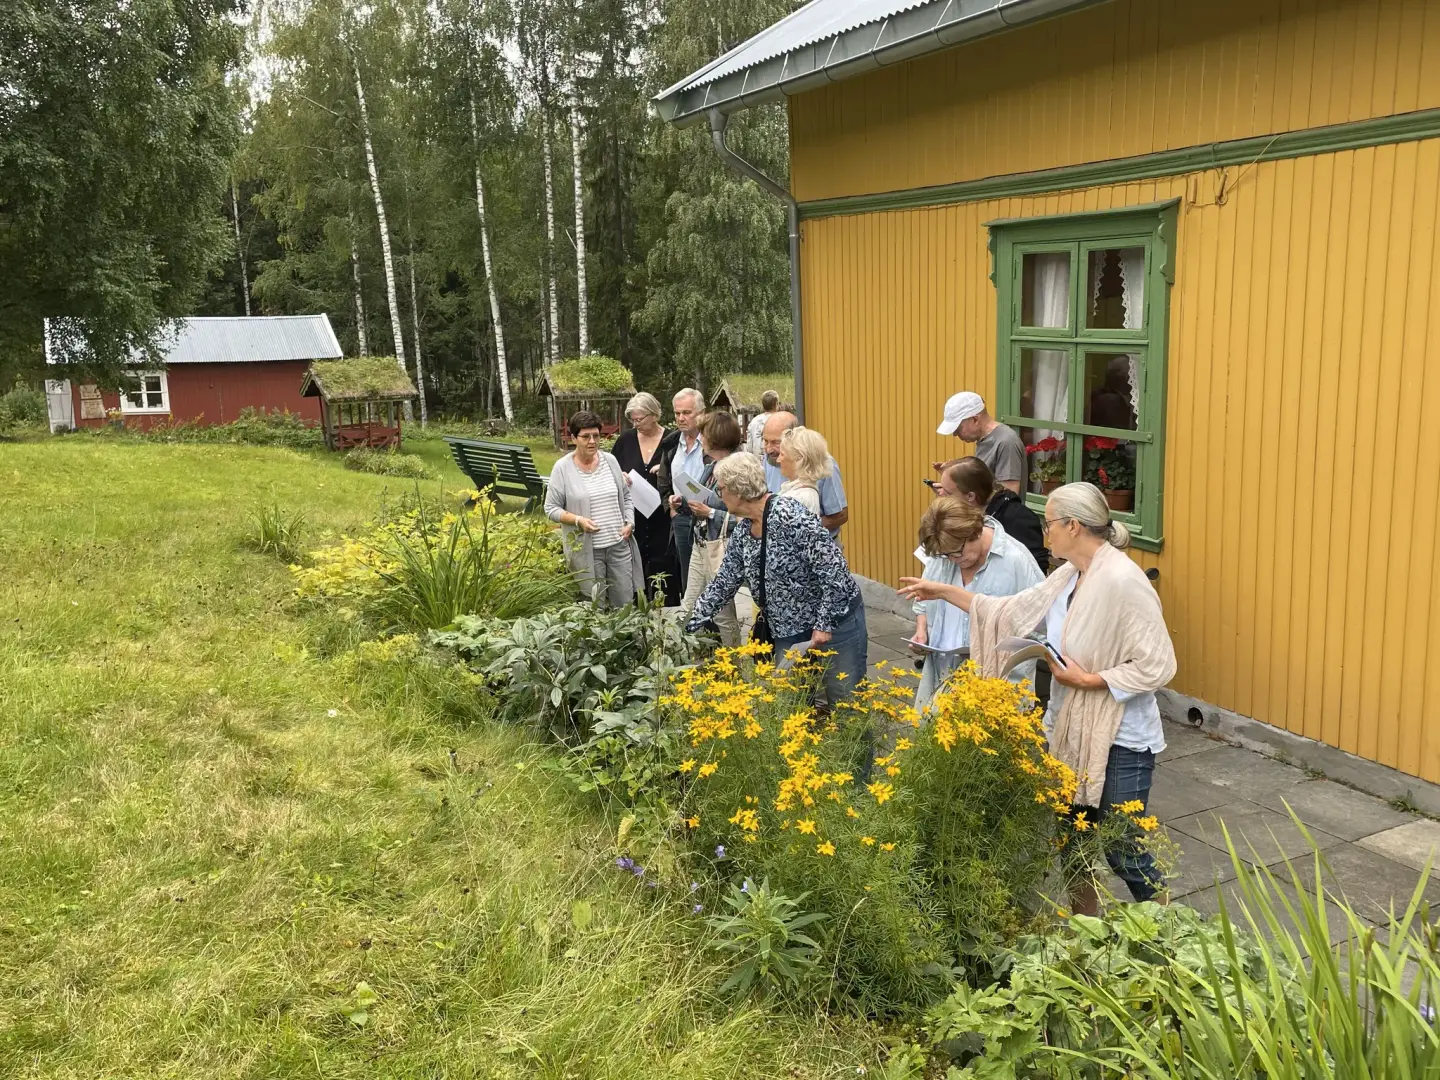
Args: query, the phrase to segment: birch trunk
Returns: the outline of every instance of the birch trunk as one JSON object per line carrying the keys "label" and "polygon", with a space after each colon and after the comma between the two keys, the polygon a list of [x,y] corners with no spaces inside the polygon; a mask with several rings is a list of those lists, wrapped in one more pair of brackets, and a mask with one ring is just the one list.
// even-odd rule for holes
{"label": "birch trunk", "polygon": [[232,174],[231,181],[232,209],[242,290],[244,316],[250,316],[251,312],[250,292],[248,282],[248,274],[242,240],[238,204],[238,192],[236,183]]}
{"label": "birch trunk", "polygon": [[351,241],[351,258],[354,287],[354,300],[359,356],[369,356],[365,312],[357,247],[354,238],[354,222],[352,216],[351,223],[352,230]]}
{"label": "birch trunk", "polygon": [[416,381],[419,397],[420,424],[423,429],[428,425],[427,398],[421,351],[420,325],[418,313],[419,301],[414,266],[413,237],[408,244],[407,257],[412,304],[412,336],[416,369]]}
{"label": "birch trunk", "polygon": [[496,363],[500,385],[502,406],[506,420],[513,422],[514,416],[509,384],[509,377],[498,294],[493,275],[492,260],[484,198],[475,104],[472,87],[470,94],[470,122],[475,155],[475,183],[477,207],[481,233],[483,263],[496,346]]}
{"label": "birch trunk", "polygon": [[570,126],[572,143],[574,191],[578,337],[578,350],[580,355],[587,355],[589,351],[585,232],[585,222],[581,159],[582,155],[582,136],[578,101],[572,97],[570,112]]}
{"label": "birch trunk", "polygon": [[[387,298],[394,340],[397,363],[402,373],[408,374],[392,252],[387,219],[380,186],[366,102],[357,59],[352,51],[351,56],[367,165],[380,233],[382,256],[387,288]],[[404,407],[405,420],[413,419],[412,404],[407,400]]]}
{"label": "birch trunk", "polygon": [[559,358],[558,321],[558,292],[555,273],[555,218],[550,121],[546,100],[543,95],[540,100],[540,111],[541,115],[546,223],[546,258],[549,286],[549,333],[547,345],[547,364],[554,364]]}

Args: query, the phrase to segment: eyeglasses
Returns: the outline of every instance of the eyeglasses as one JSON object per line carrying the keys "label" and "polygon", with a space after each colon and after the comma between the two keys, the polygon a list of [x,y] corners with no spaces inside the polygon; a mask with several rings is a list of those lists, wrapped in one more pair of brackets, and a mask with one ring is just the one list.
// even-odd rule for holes
{"label": "eyeglasses", "polygon": [[1052,525],[1072,520],[1068,518],[1055,518],[1057,519],[1043,518],[1043,524],[1042,531],[1047,532]]}
{"label": "eyeglasses", "polygon": [[594,441],[598,441],[601,437],[600,433],[596,432],[583,432],[575,436],[576,440]]}

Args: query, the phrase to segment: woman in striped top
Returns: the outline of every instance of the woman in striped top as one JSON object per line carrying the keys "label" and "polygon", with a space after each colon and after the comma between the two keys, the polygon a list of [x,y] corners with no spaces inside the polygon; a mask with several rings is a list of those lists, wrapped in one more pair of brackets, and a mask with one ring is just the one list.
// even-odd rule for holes
{"label": "woman in striped top", "polygon": [[630,603],[643,588],[642,563],[633,535],[634,511],[629,491],[615,457],[599,448],[602,421],[592,411],[578,411],[567,423],[577,449],[557,462],[550,475],[546,498],[546,512],[549,519],[560,524],[567,561],[584,595],[599,605],[617,608]]}

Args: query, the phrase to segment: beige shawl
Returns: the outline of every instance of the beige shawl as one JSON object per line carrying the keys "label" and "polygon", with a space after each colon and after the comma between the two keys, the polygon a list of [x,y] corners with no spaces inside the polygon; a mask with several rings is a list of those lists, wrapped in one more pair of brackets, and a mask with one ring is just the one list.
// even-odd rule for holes
{"label": "beige shawl", "polygon": [[[1133,695],[1163,688],[1176,672],[1176,660],[1157,594],[1140,568],[1122,552],[1107,544],[1098,550],[1084,578],[1072,596],[1064,626],[1061,654],[1085,670],[1101,675],[1109,687]],[[1124,706],[1107,690],[1079,691],[1067,688],[1051,735],[1051,752],[1074,770],[1078,781],[1077,804],[1099,807],[1109,752],[1122,719]],[[985,676],[998,675],[1005,657],[997,652],[997,643],[1008,636],[1029,636],[1042,625],[1051,607],[1078,572],[1069,564],[1059,567],[1037,586],[1008,597],[976,595],[972,609],[971,645],[973,658]]]}

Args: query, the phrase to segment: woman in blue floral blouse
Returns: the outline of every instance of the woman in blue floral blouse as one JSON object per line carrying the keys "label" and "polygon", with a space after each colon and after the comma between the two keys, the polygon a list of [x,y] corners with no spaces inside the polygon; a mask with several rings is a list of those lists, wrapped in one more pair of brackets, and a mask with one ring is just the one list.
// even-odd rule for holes
{"label": "woman in blue floral blouse", "polygon": [[762,607],[779,656],[787,649],[808,642],[819,650],[832,651],[823,680],[831,704],[848,696],[865,671],[867,652],[866,618],[860,592],[840,548],[816,516],[795,500],[773,497],[768,490],[763,467],[754,455],[734,454],[715,464],[714,481],[729,514],[743,520],[730,540],[718,574],[700,596],[686,628],[695,632],[735,595],[743,580]]}

